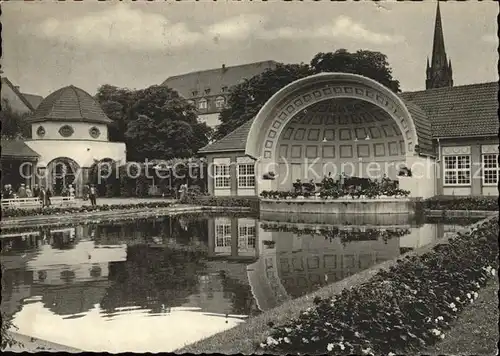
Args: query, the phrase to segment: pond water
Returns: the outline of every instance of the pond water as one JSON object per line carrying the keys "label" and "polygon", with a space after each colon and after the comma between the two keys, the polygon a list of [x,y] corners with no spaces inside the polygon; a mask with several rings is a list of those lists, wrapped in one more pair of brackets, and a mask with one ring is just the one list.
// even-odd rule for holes
{"label": "pond water", "polygon": [[464,229],[463,225],[417,223],[386,218],[381,224],[361,224],[357,221],[302,222],[290,217],[275,217],[271,220],[261,220],[247,216],[198,216],[167,217],[146,220],[26,229],[22,231],[2,231],[2,311],[12,317],[18,333],[89,351],[125,352],[167,352],[233,327],[251,317],[287,301],[409,251],[432,242],[450,233]]}

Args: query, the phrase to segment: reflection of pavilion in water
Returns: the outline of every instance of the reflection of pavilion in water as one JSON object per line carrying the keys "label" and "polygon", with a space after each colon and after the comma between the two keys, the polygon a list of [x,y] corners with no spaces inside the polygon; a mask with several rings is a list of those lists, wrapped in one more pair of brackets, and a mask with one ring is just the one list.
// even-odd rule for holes
{"label": "reflection of pavilion in water", "polygon": [[[457,226],[427,225],[416,227],[398,222],[391,227],[409,228],[409,234],[385,242],[381,240],[359,241],[342,244],[339,239],[329,240],[320,235],[312,236],[306,234],[283,231],[266,231],[258,220],[246,218],[207,218],[197,228],[195,223],[182,224],[165,221],[154,224],[150,221],[139,224],[107,224],[80,226],[66,229],[40,230],[18,234],[2,234],[2,263],[5,269],[2,308],[10,314],[21,308],[23,299],[39,295],[44,305],[55,313],[67,316],[85,312],[100,303],[105,313],[111,313],[124,307],[141,307],[156,312],[173,307],[198,307],[207,312],[223,314],[252,314],[258,309],[267,310],[290,298],[309,292],[322,285],[336,281],[370,266],[395,257],[402,252],[425,245],[449,231],[457,231]],[[284,223],[296,228],[325,228],[326,224]],[[341,230],[358,228],[352,225],[344,226],[332,225]],[[384,224],[375,228],[391,228]]]}
{"label": "reflection of pavilion in water", "polygon": [[[295,298],[310,292],[322,286],[345,278],[371,266],[394,258],[408,250],[420,247],[433,241],[443,234],[443,226],[439,227],[435,225],[412,226],[408,224],[400,225],[398,220],[395,225],[373,225],[368,228],[380,231],[402,231],[405,235],[398,237],[393,237],[385,241],[382,237],[375,240],[369,239],[365,241],[360,240],[344,243],[338,238],[332,239],[319,235],[314,235],[299,232],[306,229],[318,230],[324,229],[329,225],[287,223],[293,232],[264,230],[261,223],[257,230],[257,243],[256,250],[260,251],[259,260],[248,266],[248,277],[253,294],[260,309],[265,310],[272,308],[291,298]],[[329,226],[341,232],[354,230],[365,231],[368,227],[364,225],[353,225],[347,220],[345,225],[338,224]]]}
{"label": "reflection of pavilion in water", "polygon": [[[14,234],[2,234],[2,263],[5,270],[3,277],[4,290],[2,304],[2,310],[10,315],[21,309],[25,298],[27,303],[34,301],[41,301],[46,308],[59,315],[71,315],[86,312],[99,302],[108,287],[108,262],[126,260],[126,253],[125,246],[94,246],[93,241],[88,240],[90,226],[78,226],[73,228],[40,229],[36,231]],[[37,296],[33,301],[29,298],[33,296]]]}

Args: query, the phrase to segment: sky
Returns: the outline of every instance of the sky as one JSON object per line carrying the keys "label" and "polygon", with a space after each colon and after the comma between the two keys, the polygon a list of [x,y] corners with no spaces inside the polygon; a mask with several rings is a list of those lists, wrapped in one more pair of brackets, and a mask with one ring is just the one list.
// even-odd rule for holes
{"label": "sky", "polygon": [[[53,91],[72,84],[94,94],[99,86],[105,84],[138,89],[161,83],[170,76],[201,70],[265,60],[274,60],[286,63],[307,63],[319,52],[329,52],[341,48],[353,51],[360,49],[379,51],[387,55],[395,79],[399,80],[404,91],[421,90],[425,88],[426,57],[431,55],[436,6],[436,1],[408,2],[383,1],[376,3],[368,0],[340,2],[285,1],[189,1],[123,2],[113,1],[53,2],[46,0],[29,2],[13,1],[2,4],[2,71],[23,92],[45,96]],[[447,55],[452,61],[455,86],[498,80],[497,67],[498,51],[497,26],[498,4],[494,1],[471,1],[462,2],[444,2],[440,3]]]}

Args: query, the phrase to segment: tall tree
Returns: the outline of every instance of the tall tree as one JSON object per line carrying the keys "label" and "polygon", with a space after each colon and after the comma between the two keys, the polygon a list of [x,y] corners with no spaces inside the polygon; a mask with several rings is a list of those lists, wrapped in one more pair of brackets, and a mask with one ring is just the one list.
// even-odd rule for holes
{"label": "tall tree", "polygon": [[393,79],[392,74],[392,70],[387,60],[387,56],[381,53],[367,50],[361,50],[351,53],[344,49],[340,49],[334,52],[324,53],[319,53],[311,60],[311,67],[314,73],[327,72],[341,72],[357,74],[373,79],[395,92],[400,92],[400,85],[399,81]]}
{"label": "tall tree", "polygon": [[392,72],[387,60],[387,56],[379,52],[362,50],[352,53],[344,49],[340,49],[334,52],[318,53],[312,60],[310,65],[300,64],[280,64],[276,67],[241,83],[232,88],[228,102],[228,107],[223,110],[220,116],[221,122],[213,138],[220,139],[255,116],[268,99],[274,94],[289,83],[312,74],[324,72],[342,72],[362,75],[375,80],[395,92],[400,92],[399,81],[393,79]]}
{"label": "tall tree", "polygon": [[223,110],[220,115],[221,124],[217,128],[214,138],[219,139],[223,137],[255,116],[268,99],[279,90],[288,84],[294,81],[312,74],[309,66],[304,64],[278,64],[276,68],[268,70],[233,87],[231,90],[228,102],[228,107]]}
{"label": "tall tree", "polygon": [[211,129],[197,120],[196,109],[184,99],[175,91],[167,87],[155,86],[139,90],[131,90],[103,84],[98,90],[96,97],[103,110],[113,121],[109,135],[112,141],[126,142],[127,148],[127,159],[141,161],[145,159],[169,159],[175,157],[191,157],[202,147],[207,144],[211,133]]}
{"label": "tall tree", "polygon": [[98,88],[96,99],[105,113],[114,122],[110,125],[108,133],[110,141],[119,142],[125,142],[125,133],[127,130],[127,126],[128,112],[133,104],[135,99],[135,91],[124,88],[120,88],[106,84]]}
{"label": "tall tree", "polygon": [[25,121],[26,117],[30,114],[21,114],[13,109],[6,98],[1,100],[2,105],[0,113],[1,121],[1,135],[2,139],[19,139],[26,138],[30,137],[30,125]]}
{"label": "tall tree", "polygon": [[194,156],[199,149],[208,143],[208,137],[211,129],[204,123],[199,123],[194,107],[190,104],[175,91],[169,88],[160,86],[153,86],[143,90],[138,90],[135,94],[135,101],[127,114],[127,130],[125,134],[126,141],[132,160],[157,159],[169,159],[175,157],[181,158]]}

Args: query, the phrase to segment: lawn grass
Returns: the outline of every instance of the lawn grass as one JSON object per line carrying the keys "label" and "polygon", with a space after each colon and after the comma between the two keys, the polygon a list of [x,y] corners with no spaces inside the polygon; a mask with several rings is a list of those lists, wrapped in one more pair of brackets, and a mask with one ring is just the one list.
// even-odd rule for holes
{"label": "lawn grass", "polygon": [[446,333],[445,339],[422,353],[428,355],[498,355],[498,350],[497,343],[499,339],[498,323],[499,321],[498,298],[498,294],[499,283],[498,279],[494,279],[485,287],[480,291],[479,296],[475,302],[466,308],[452,326],[452,329]]}

